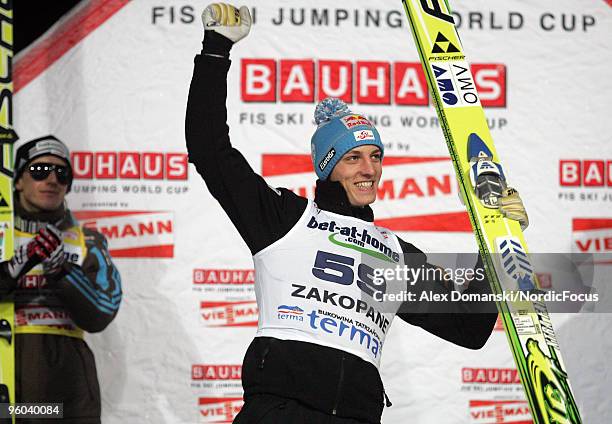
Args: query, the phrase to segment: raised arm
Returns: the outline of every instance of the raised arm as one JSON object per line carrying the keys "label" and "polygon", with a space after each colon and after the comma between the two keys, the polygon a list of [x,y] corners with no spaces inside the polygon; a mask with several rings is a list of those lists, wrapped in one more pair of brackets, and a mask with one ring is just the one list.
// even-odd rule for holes
{"label": "raised arm", "polygon": [[185,129],[189,161],[193,163],[213,196],[221,205],[253,254],[266,247],[286,234],[298,220],[306,208],[306,200],[285,189],[274,189],[268,186],[264,179],[253,170],[244,157],[230,142],[226,103],[227,93],[227,76],[230,66],[229,53],[233,44],[248,34],[250,27],[250,14],[246,7],[241,8],[237,20],[236,9],[228,5],[213,4],[207,7],[202,15],[205,31],[202,53],[195,57],[195,65],[188,98]]}

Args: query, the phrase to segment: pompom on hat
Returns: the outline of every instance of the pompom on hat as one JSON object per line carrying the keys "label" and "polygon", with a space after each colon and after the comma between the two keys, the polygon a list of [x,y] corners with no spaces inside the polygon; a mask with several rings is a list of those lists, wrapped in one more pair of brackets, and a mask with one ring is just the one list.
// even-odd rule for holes
{"label": "pompom on hat", "polygon": [[318,126],[311,140],[311,149],[314,168],[319,179],[327,180],[333,169],[342,156],[354,148],[365,145],[373,145],[378,147],[383,155],[384,148],[377,130],[367,118],[361,115],[353,113],[343,101],[335,98],[326,98],[316,106],[314,117]]}

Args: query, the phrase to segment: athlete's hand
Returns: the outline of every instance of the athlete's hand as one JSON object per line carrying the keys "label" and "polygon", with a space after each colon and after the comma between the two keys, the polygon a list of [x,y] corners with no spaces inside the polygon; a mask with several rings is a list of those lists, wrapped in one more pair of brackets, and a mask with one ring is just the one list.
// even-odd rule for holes
{"label": "athlete's hand", "polygon": [[504,192],[502,196],[498,200],[500,212],[508,219],[519,221],[522,230],[525,230],[529,224],[529,219],[522,200],[518,193],[515,189],[509,187]]}
{"label": "athlete's hand", "polygon": [[57,255],[58,249],[62,250],[63,257],[63,246],[61,238],[61,234],[58,229],[52,226],[48,226],[41,229],[28,244],[20,246],[15,252],[13,258],[7,262],[6,269],[7,273],[14,279],[18,279],[24,275],[34,267],[44,261]]}
{"label": "athlete's hand", "polygon": [[212,3],[205,8],[202,14],[202,19],[205,31],[213,31],[227,38],[235,43],[247,36],[251,27],[251,16],[248,7],[243,6],[238,9],[231,5],[224,3]]}
{"label": "athlete's hand", "polygon": [[61,271],[62,267],[66,260],[64,253],[64,245],[62,239],[62,234],[60,230],[54,226],[50,225],[47,225],[46,230],[50,233],[54,235],[54,239],[59,241],[59,243],[43,261],[42,263],[45,276],[46,275],[52,275],[57,273]]}

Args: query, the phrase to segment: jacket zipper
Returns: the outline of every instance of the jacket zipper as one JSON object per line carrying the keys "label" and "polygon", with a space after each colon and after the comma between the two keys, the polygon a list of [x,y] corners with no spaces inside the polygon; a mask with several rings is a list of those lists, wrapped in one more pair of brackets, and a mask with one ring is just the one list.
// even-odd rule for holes
{"label": "jacket zipper", "polygon": [[263,370],[266,357],[270,351],[271,345],[272,344],[274,340],[272,339],[270,339],[263,352],[260,363],[258,367],[258,368]]}
{"label": "jacket zipper", "polygon": [[342,356],[340,368],[340,376],[338,381],[337,392],[335,401],[334,406],[332,411],[332,415],[336,415],[339,402],[341,397],[341,393],[344,376],[344,363],[346,358],[344,354]]}

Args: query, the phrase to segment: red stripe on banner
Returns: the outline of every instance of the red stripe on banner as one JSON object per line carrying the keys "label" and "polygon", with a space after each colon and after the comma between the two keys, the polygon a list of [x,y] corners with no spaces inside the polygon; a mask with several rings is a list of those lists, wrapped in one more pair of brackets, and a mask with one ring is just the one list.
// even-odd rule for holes
{"label": "red stripe on banner", "polygon": [[383,161],[383,165],[413,164],[433,162],[448,161],[450,162],[450,157],[395,157],[393,156],[389,157],[385,156]]}
{"label": "red stripe on banner", "polygon": [[262,157],[262,177],[311,172],[314,172],[311,156],[306,154],[264,154]]}
{"label": "red stripe on banner", "polygon": [[110,249],[109,252],[113,258],[174,258],[174,245],[160,245],[158,246],[150,246],[119,249]]}
{"label": "red stripe on banner", "polygon": [[254,301],[221,301],[217,302],[203,301],[200,302],[200,307],[202,308],[223,307],[231,305],[251,305],[255,306],[257,305],[256,301],[252,300]]}
{"label": "red stripe on banner", "polygon": [[399,217],[393,218],[379,219],[375,220],[376,225],[384,227],[394,231],[425,231],[448,232],[472,232],[472,229],[467,212],[453,212],[451,213],[434,214],[426,215]]}
{"label": "red stripe on banner", "polygon": [[[514,404],[523,404],[527,405],[527,401],[523,400],[470,400],[469,403],[470,407],[487,406],[499,405]],[[532,421],[527,421],[530,422]]]}
{"label": "red stripe on banner", "polygon": [[612,229],[612,218],[574,218],[572,222],[573,231],[597,230],[598,229]]}
{"label": "red stripe on banner", "polygon": [[72,213],[77,220],[85,220],[103,218],[122,216],[128,216],[159,213],[158,212],[144,211],[131,211],[127,212],[123,211],[74,211]]}
{"label": "red stripe on banner", "polygon": [[83,39],[106,21],[127,4],[130,0],[93,0],[56,29],[47,37],[38,42],[22,56],[17,58],[14,69],[14,94],[37,77]]}
{"label": "red stripe on banner", "polygon": [[[262,154],[262,176],[273,176],[302,173],[314,172],[311,156],[306,154]],[[384,158],[383,165],[417,164],[424,163],[446,161],[450,161],[449,157],[438,156],[430,157],[416,157],[393,156]]]}
{"label": "red stripe on banner", "polygon": [[201,405],[206,405],[222,403],[229,402],[241,401],[244,399],[241,397],[234,397],[216,398],[209,397],[211,398],[209,398],[202,397],[198,399],[198,404]]}
{"label": "red stripe on banner", "polygon": [[233,327],[255,327],[259,324],[256,318],[253,319],[255,320],[241,323],[234,323],[214,324],[208,325],[209,328]]}

